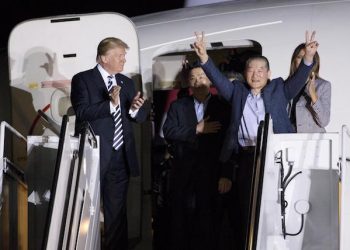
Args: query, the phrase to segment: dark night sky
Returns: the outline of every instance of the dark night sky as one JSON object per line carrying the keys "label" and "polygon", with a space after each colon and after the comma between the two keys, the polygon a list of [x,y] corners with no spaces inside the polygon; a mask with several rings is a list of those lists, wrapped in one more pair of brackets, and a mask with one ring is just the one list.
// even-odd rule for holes
{"label": "dark night sky", "polygon": [[[6,5],[10,5],[10,7],[2,8],[2,13],[0,16],[0,49],[7,49],[8,36],[15,25],[23,21],[30,19],[44,17],[69,14],[78,14],[100,12],[116,12],[121,13],[129,17],[155,12],[183,7],[184,0],[173,0],[169,1],[163,0],[114,0],[97,1],[87,0],[58,0],[54,1],[46,0],[6,0]],[[4,5],[5,1],[1,4]]]}

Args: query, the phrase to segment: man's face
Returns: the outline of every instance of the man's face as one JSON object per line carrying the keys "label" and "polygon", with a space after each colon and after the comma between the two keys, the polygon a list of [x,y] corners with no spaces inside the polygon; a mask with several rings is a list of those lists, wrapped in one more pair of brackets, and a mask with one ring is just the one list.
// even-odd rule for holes
{"label": "man's face", "polygon": [[248,84],[251,88],[253,90],[260,92],[260,91],[267,83],[271,73],[267,68],[266,62],[264,60],[260,59],[253,59],[249,64],[246,69],[246,79]]}
{"label": "man's face", "polygon": [[103,66],[109,73],[114,74],[122,72],[124,68],[124,64],[126,63],[126,52],[125,48],[119,47],[115,47],[117,48],[110,49],[105,55],[101,56],[103,62]]}
{"label": "man's face", "polygon": [[189,80],[190,86],[193,90],[196,89],[208,89],[209,91],[210,83],[210,82],[203,70],[202,68],[195,68],[191,70],[189,74]]}

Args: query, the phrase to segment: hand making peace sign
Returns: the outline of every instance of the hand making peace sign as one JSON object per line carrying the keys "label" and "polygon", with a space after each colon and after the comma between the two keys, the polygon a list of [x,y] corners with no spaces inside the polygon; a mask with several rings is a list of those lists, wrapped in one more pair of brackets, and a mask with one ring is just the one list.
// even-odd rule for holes
{"label": "hand making peace sign", "polygon": [[[304,59],[306,63],[310,63],[310,65],[313,61],[313,58],[317,51],[319,45],[315,38],[316,31],[313,31],[310,36],[308,31],[306,31],[305,34],[305,52]],[[204,63],[208,60],[208,56],[206,48],[206,44],[204,32],[200,32],[195,32],[196,39],[193,45],[193,47],[197,55],[200,59],[201,62]]]}
{"label": "hand making peace sign", "polygon": [[203,63],[207,62],[208,58],[208,56],[206,48],[206,44],[203,30],[202,32],[195,32],[196,40],[193,45],[193,47],[197,55],[200,59],[201,63]]}
{"label": "hand making peace sign", "polygon": [[305,33],[305,52],[304,59],[307,63],[311,63],[313,62],[313,58],[317,51],[319,45],[315,38],[316,31],[313,31],[310,37],[308,30]]}

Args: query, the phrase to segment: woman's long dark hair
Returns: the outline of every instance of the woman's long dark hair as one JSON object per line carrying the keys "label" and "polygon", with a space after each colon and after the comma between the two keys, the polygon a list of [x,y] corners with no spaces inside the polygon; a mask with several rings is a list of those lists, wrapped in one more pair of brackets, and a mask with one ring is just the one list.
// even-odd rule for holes
{"label": "woman's long dark hair", "polygon": [[[305,49],[305,43],[300,43],[295,49],[292,55],[290,67],[289,77],[291,77],[295,72],[297,70],[297,66],[295,65],[295,61],[300,52],[300,51]],[[320,64],[320,58],[318,52],[315,53],[313,60],[314,65],[311,71],[312,73],[313,71],[315,75],[315,79],[316,79],[320,78],[319,74]],[[312,75],[308,76],[311,77],[311,76]]]}
{"label": "woman's long dark hair", "polygon": [[[295,123],[295,106],[296,104],[299,100],[300,96],[304,96],[306,100],[306,107],[312,115],[313,119],[318,126],[322,127],[319,121],[319,118],[317,114],[313,108],[311,104],[311,100],[310,96],[306,94],[305,90],[306,84],[305,86],[298,94],[293,100],[293,104],[291,114],[291,119],[292,123]],[[295,61],[301,50],[305,50],[305,43],[300,43],[295,49],[292,56],[291,60],[289,77],[290,77],[294,74],[297,69],[297,67],[295,63]],[[313,62],[314,64],[308,78],[308,82],[310,80],[312,76],[311,74],[314,73],[315,77],[315,79],[319,79],[320,59],[318,52],[314,55]]]}

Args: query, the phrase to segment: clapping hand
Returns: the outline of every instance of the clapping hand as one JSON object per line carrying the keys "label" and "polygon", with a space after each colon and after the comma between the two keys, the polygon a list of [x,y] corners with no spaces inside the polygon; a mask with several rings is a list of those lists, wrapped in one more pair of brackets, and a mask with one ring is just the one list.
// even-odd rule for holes
{"label": "clapping hand", "polygon": [[134,97],[132,102],[131,109],[133,111],[140,109],[143,104],[144,104],[145,100],[142,96],[141,98],[141,93],[139,92],[138,91],[135,97]]}
{"label": "clapping hand", "polygon": [[203,30],[202,32],[195,32],[196,40],[193,45],[193,47],[197,55],[200,59],[201,63],[203,63],[207,62],[208,58],[208,56],[206,48],[206,44]]}
{"label": "clapping hand", "polygon": [[114,85],[116,86],[113,86],[109,93],[109,95],[110,99],[114,106],[120,105],[119,104],[119,95],[121,88],[119,85]]}

